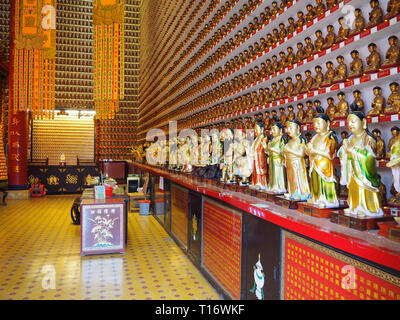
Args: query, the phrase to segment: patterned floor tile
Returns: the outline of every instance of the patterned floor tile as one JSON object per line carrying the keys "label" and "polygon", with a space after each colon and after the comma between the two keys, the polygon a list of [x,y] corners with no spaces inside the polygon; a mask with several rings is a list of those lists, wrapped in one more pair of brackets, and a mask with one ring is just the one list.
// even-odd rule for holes
{"label": "patterned floor tile", "polygon": [[[141,216],[137,213],[128,214],[128,242],[125,254],[114,254],[80,257],[80,227],[72,224],[69,211],[76,196],[48,196],[44,198],[25,200],[9,200],[7,206],[0,208],[0,299],[27,300],[35,299],[54,300],[126,300],[130,299],[143,300],[149,299],[164,300],[222,299],[212,287],[152,216]],[[50,275],[54,275],[54,288],[45,277]]]}

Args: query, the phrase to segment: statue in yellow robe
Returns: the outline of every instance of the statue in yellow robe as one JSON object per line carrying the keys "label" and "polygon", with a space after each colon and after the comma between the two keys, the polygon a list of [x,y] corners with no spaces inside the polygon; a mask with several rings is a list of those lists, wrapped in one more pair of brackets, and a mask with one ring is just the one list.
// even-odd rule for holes
{"label": "statue in yellow robe", "polygon": [[309,169],[311,193],[311,198],[308,202],[321,208],[332,208],[340,206],[336,190],[336,179],[334,173],[334,160],[336,156],[337,146],[338,144],[336,135],[330,128],[330,120],[328,116],[321,107],[317,109],[318,115],[313,119],[313,123],[316,134],[307,145],[306,152],[310,159],[310,169]]}
{"label": "statue in yellow robe", "polygon": [[307,141],[301,136],[301,124],[296,119],[291,121],[287,121],[286,125],[288,134],[290,138],[289,142],[285,146],[283,150],[283,154],[285,158],[287,178],[287,185],[288,193],[284,195],[287,198],[304,201],[311,198],[310,190],[305,162],[306,146]]}
{"label": "statue in yellow robe", "polygon": [[373,134],[368,131],[366,117],[362,112],[355,110],[348,116],[347,120],[349,129],[352,134],[349,138],[344,140],[341,148],[338,153],[341,160],[341,184],[347,186],[348,190],[348,202],[349,208],[345,210],[345,214],[352,214],[360,217],[371,216],[375,217],[384,216],[379,199],[379,188],[381,184],[381,179],[377,172],[376,157],[376,139]]}

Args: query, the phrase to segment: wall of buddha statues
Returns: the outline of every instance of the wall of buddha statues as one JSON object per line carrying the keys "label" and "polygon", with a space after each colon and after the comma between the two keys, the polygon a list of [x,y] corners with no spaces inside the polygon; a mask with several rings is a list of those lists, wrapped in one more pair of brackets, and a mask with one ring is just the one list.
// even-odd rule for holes
{"label": "wall of buddha statues", "polygon": [[96,159],[101,160],[113,159],[114,160],[122,160],[131,159],[132,151],[132,147],[136,142],[136,130],[138,118],[139,59],[140,13],[139,1],[130,1],[125,1],[124,31],[125,45],[125,75],[124,79],[125,83],[125,91],[124,100],[120,101],[120,108],[113,119],[101,120],[96,120]]}
{"label": "wall of buddha statues", "polygon": [[[175,16],[184,9],[185,1],[171,3],[175,7],[150,2],[147,12],[148,20],[156,11],[161,20],[151,20],[151,28],[157,33],[144,44],[141,64],[144,71],[151,64],[152,70],[141,75],[139,140],[144,141],[148,130],[155,128],[163,129],[167,133],[169,120],[178,120],[178,131],[187,128],[204,129],[231,127],[254,128],[256,119],[262,119],[267,135],[275,118],[284,124],[288,120],[298,119],[302,125],[302,135],[311,138],[315,133],[312,120],[317,113],[317,108],[322,107],[330,118],[332,127],[340,141],[349,134],[347,118],[353,107],[361,109],[367,117],[369,129],[378,139],[379,172],[386,187],[389,197],[392,181],[391,171],[386,166],[391,144],[394,138],[400,131],[400,99],[398,74],[400,61],[400,9],[398,0],[363,1],[359,0],[315,0],[273,1],[232,0],[226,1],[203,2],[197,16],[190,19],[189,13],[181,14],[178,26],[174,29],[193,26],[195,31],[182,34],[178,37],[171,36],[162,24],[173,23]],[[160,62],[156,57],[171,57]]]}
{"label": "wall of buddha statues", "polygon": [[[94,70],[93,61],[93,0],[57,0],[56,15],[56,29],[57,33],[56,46],[55,105],[56,109],[65,109],[94,110],[94,103],[93,87],[94,81],[93,74]],[[131,147],[135,144],[136,136],[137,109],[139,78],[139,18],[140,12],[139,1],[127,0],[124,4],[124,46],[125,50],[124,77],[124,99],[119,101],[119,109],[113,118],[105,120],[96,120],[95,126],[96,132],[96,160],[109,159],[119,160],[131,158]],[[0,38],[2,42],[0,49],[8,60],[10,12],[10,0],[1,0],[0,5]],[[7,119],[8,101],[8,90],[6,90],[5,105],[5,119]],[[5,135],[7,138],[7,130],[5,126]]]}

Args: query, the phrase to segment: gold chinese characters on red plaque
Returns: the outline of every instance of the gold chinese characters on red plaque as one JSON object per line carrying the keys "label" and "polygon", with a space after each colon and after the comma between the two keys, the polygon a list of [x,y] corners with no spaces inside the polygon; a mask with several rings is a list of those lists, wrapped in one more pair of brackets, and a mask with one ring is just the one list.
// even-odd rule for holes
{"label": "gold chinese characters on red plaque", "polygon": [[400,300],[400,278],[368,265],[320,245],[295,235],[288,232],[283,233],[282,255],[283,259],[282,268],[282,299],[289,300],[381,300]]}
{"label": "gold chinese characters on red plaque", "polygon": [[125,54],[124,47],[124,0],[93,0],[94,7],[93,16],[93,31],[94,39],[93,43],[94,63],[94,71],[93,75],[94,79],[94,98],[96,114],[96,119],[112,119],[119,108],[119,101],[124,99],[124,58]]}
{"label": "gold chinese characters on red plaque", "polygon": [[234,300],[240,300],[241,282],[241,268],[242,218],[240,213],[226,207],[222,206],[211,200],[208,199],[203,201],[203,238],[202,259],[204,267],[211,275],[229,294]]}
{"label": "gold chinese characters on red plaque", "polygon": [[34,118],[51,118],[54,116],[55,100],[55,75],[56,53],[56,0],[15,0],[15,20],[14,49],[11,53],[14,62],[12,72],[12,92],[11,97],[12,101],[11,105],[14,112],[31,110]]}

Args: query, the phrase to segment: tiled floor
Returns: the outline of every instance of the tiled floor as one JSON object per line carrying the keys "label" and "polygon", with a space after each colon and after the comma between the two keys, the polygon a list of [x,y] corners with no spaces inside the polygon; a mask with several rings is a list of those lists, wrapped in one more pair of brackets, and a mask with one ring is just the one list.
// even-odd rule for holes
{"label": "tiled floor", "polygon": [[[44,198],[25,200],[9,200],[6,207],[0,207],[0,299],[43,299],[47,300],[58,299],[136,299],[140,300],[151,299],[185,300],[204,299],[222,299],[219,295],[153,217],[130,213],[128,219],[128,242],[125,254],[114,254],[80,257],[80,226],[73,225],[70,216],[70,210],[74,196],[48,196]],[[51,283],[50,279],[54,279],[55,288],[49,287]]]}

